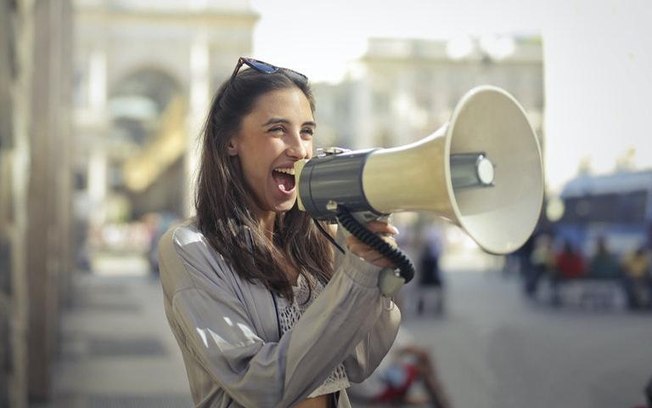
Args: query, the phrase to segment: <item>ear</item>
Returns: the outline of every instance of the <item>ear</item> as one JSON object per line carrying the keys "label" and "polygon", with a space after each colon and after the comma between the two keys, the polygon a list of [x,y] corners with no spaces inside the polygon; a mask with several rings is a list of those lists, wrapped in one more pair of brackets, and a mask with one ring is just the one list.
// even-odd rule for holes
{"label": "ear", "polygon": [[238,148],[237,141],[233,137],[229,142],[227,146],[227,152],[229,155],[230,156],[237,156],[238,154]]}

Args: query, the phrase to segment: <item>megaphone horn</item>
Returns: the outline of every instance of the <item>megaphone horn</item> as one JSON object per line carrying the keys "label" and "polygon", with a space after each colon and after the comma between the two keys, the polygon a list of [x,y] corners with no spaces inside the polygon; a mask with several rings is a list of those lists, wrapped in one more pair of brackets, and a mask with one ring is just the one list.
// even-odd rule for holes
{"label": "megaphone horn", "polygon": [[540,146],[534,131],[519,103],[508,92],[493,86],[479,86],[465,94],[455,108],[449,122],[432,134],[412,144],[387,149],[381,148],[351,151],[330,151],[296,163],[299,208],[317,219],[332,219],[337,206],[343,206],[353,213],[368,213],[378,216],[407,211],[424,211],[431,212],[459,226],[485,251],[496,254],[506,254],[518,249],[530,236],[538,221],[543,201],[544,181]]}

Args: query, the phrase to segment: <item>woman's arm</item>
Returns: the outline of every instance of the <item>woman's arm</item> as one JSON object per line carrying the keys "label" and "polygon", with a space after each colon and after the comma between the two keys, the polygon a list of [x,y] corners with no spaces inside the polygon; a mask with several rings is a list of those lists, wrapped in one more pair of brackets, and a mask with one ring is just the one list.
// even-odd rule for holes
{"label": "woman's arm", "polygon": [[345,359],[344,364],[349,380],[358,383],[363,381],[369,377],[378,366],[390,349],[397,335],[401,319],[401,314],[396,304],[386,297],[383,310],[372,329],[356,347],[352,353]]}
{"label": "woman's arm", "polygon": [[[371,329],[363,339],[355,348],[351,354],[345,359],[344,364],[349,380],[358,383],[363,381],[370,376],[380,363],[391,347],[395,339],[399,329],[401,318],[401,314],[396,304],[388,297],[384,297],[382,301],[383,303],[383,310]],[[352,239],[352,237],[344,233],[343,228],[341,227],[335,229],[335,238],[340,246],[346,248]],[[340,253],[336,253],[335,268],[341,268],[346,255]],[[384,229],[383,225],[375,225],[376,228]],[[355,242],[354,248],[360,244]]]}
{"label": "woman's arm", "polygon": [[[245,300],[225,264],[215,256],[197,236],[182,236],[188,231],[182,229],[180,235],[169,233],[161,240],[161,272],[164,288],[171,298],[168,316],[176,336],[214,383],[240,404],[246,406],[289,406],[298,402],[319,386],[336,366],[352,353],[355,347],[363,341],[374,341],[368,337],[381,316],[386,313],[386,299],[382,297],[377,287],[379,269],[349,254],[344,257],[342,264],[324,290],[293,328],[277,342],[266,342],[257,331],[252,314],[257,311],[247,309]],[[363,347],[360,352],[378,354],[382,351]],[[364,365],[370,367],[375,359]]]}

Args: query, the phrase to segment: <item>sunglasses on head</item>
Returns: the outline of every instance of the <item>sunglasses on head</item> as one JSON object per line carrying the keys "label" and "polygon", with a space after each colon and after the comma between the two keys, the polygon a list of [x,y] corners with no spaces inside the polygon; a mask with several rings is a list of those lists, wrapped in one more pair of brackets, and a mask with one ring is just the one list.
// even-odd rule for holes
{"label": "sunglasses on head", "polygon": [[251,58],[247,57],[240,57],[236,65],[230,80],[231,81],[235,78],[237,74],[243,65],[246,65],[255,70],[261,73],[270,74],[277,72],[281,70],[295,74],[299,76],[305,80],[308,80],[307,76],[296,71],[287,68],[279,67],[273,65],[266,62]]}

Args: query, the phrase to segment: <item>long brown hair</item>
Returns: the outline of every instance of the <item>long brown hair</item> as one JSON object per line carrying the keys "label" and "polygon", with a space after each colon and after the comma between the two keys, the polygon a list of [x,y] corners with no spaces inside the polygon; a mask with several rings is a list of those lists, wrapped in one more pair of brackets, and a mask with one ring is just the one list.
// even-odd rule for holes
{"label": "long brown hair", "polygon": [[227,145],[232,136],[236,134],[244,117],[251,112],[257,98],[271,91],[295,87],[300,89],[308,99],[314,114],[315,108],[314,96],[306,79],[288,70],[281,69],[274,73],[261,73],[253,69],[246,69],[222,85],[214,97],[203,131],[201,161],[198,173],[195,203],[198,227],[210,244],[234,269],[240,276],[252,282],[260,282],[270,289],[289,299],[293,299],[292,285],[283,269],[288,262],[302,274],[310,274],[325,284],[333,274],[333,250],[328,241],[308,214],[299,210],[295,204],[292,209],[275,217],[274,236],[271,242],[264,234],[252,211],[254,200],[253,194],[244,181],[238,157],[227,155]]}

